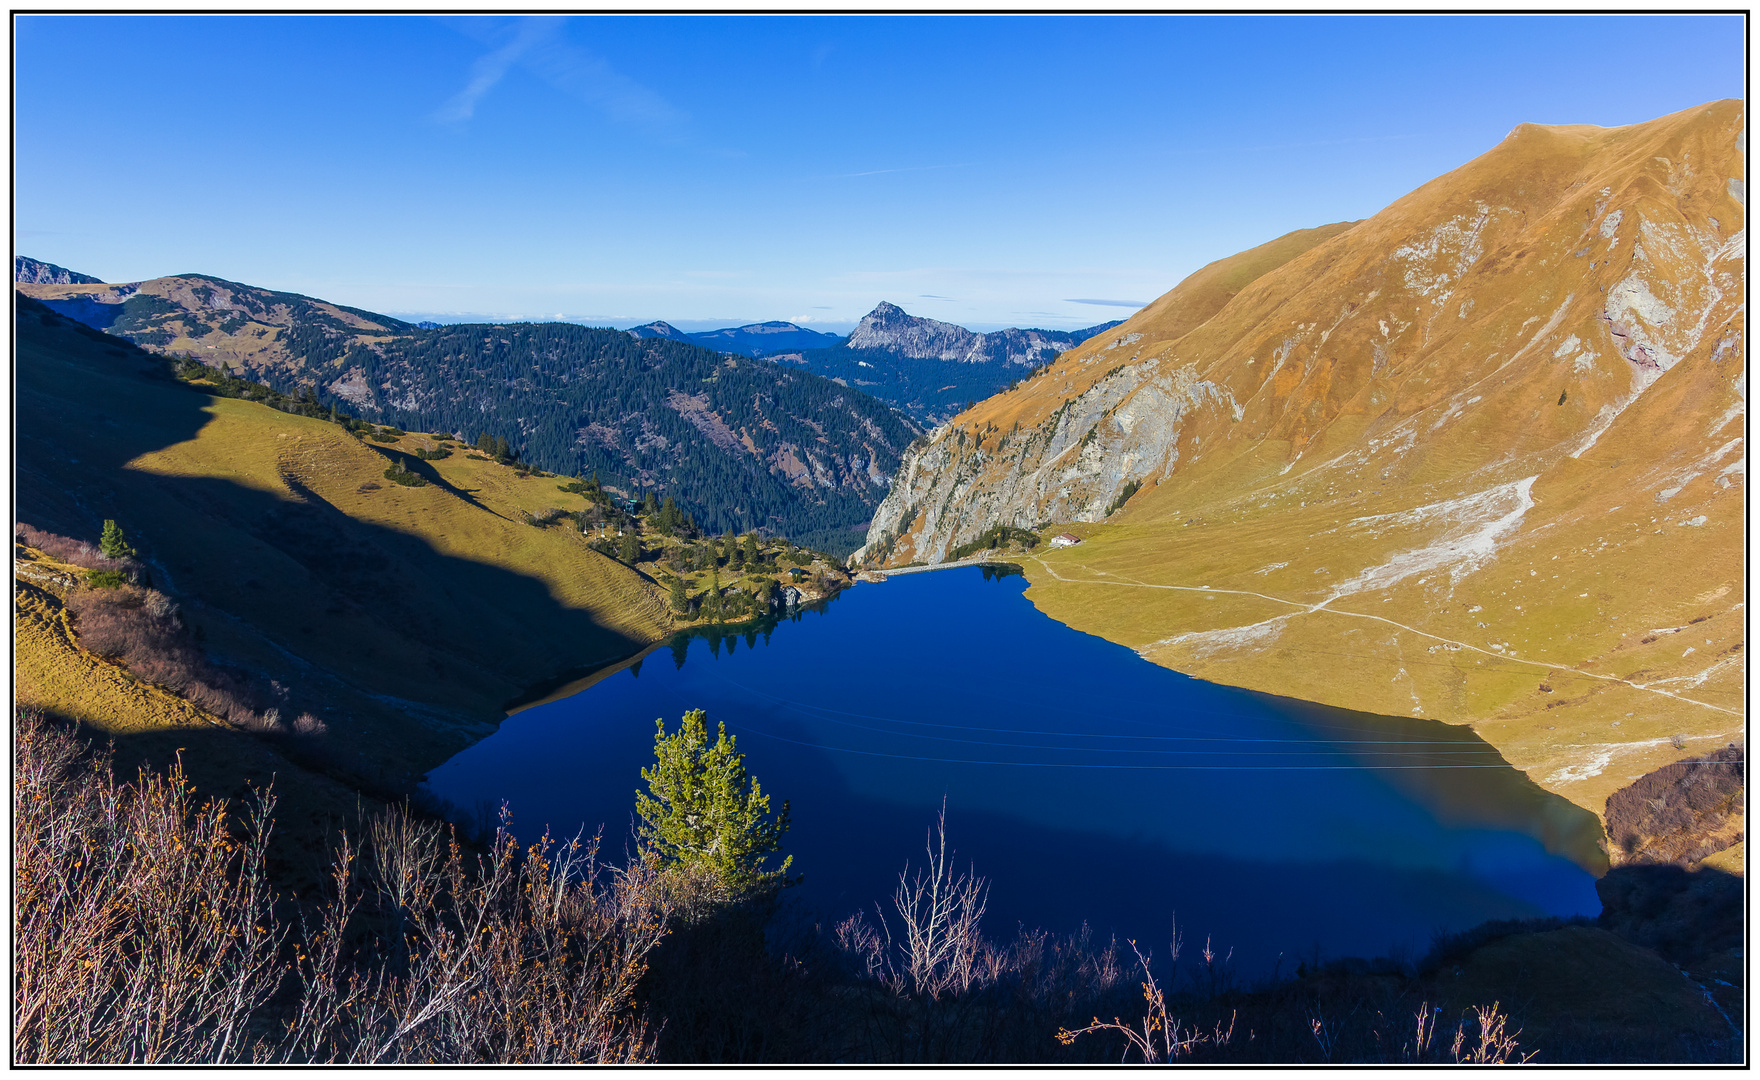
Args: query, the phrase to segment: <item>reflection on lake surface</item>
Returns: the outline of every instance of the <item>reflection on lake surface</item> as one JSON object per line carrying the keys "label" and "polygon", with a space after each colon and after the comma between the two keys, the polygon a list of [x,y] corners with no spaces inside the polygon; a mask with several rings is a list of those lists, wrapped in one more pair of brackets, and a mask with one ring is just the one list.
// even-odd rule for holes
{"label": "reflection on lake surface", "polygon": [[1434,931],[1497,918],[1598,912],[1593,875],[1606,869],[1594,816],[1537,787],[1468,729],[1427,721],[1362,714],[1205,683],[1147,663],[1130,650],[1050,621],[1024,598],[1025,580],[972,568],[900,577],[849,591],[827,607],[761,632],[683,637],[573,695],[528,709],[430,775],[431,790],[461,808],[508,801],[519,836],[605,827],[609,852],[625,846],[641,766],[651,761],[655,721],[702,707],[737,736],[751,774],[793,813],[785,848],[806,879],[796,892],[834,919],[886,898],[907,858],[920,863],[925,830],[946,797],[951,845],[994,882],[987,924],[992,937],[1012,937],[1016,922],[1063,932],[1080,925],[1163,943],[1174,912],[1188,941],[1209,936],[1248,972],[1264,970],[1277,956],[1423,954]]}

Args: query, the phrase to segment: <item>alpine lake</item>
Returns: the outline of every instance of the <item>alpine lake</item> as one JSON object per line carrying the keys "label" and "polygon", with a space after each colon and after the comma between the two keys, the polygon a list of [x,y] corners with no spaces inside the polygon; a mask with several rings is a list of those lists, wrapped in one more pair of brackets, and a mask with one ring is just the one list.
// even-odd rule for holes
{"label": "alpine lake", "polygon": [[1025,598],[1026,579],[1002,565],[896,576],[756,628],[691,630],[631,661],[512,713],[492,735],[431,773],[429,792],[479,818],[505,803],[521,840],[603,831],[606,856],[634,851],[632,821],[641,768],[652,762],[657,717],[674,730],[684,712],[699,707],[736,737],[748,771],[792,821],[783,846],[803,880],[788,892],[829,924],[877,903],[888,908],[902,868],[923,866],[926,836],[945,804],[949,848],[992,884],[984,928],[993,939],[1012,940],[1018,925],[1135,938],[1163,955],[1176,922],[1189,957],[1207,940],[1246,978],[1339,956],[1421,958],[1437,934],[1493,919],[1599,913],[1594,880],[1607,869],[1595,816],[1536,786],[1469,729],[1431,721],[1359,713],[1202,682],[1146,662],[1128,648],[1073,630],[1043,615]]}

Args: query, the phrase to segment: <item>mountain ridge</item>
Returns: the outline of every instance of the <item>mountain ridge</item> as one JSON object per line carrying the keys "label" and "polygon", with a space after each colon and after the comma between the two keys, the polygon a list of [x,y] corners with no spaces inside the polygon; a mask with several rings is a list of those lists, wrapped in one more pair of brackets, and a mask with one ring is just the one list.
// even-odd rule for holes
{"label": "mountain ridge", "polygon": [[[1740,731],[1745,628],[1739,613],[1745,463],[1737,421],[1745,415],[1743,104],[1726,100],[1624,128],[1520,126],[1495,148],[1361,221],[1293,234],[1202,269],[1120,327],[1068,352],[1051,368],[955,417],[908,454],[858,556],[875,565],[938,561],[991,526],[1072,528],[1080,545],[1026,558],[1032,600],[1050,614],[1188,674],[1346,707],[1471,723],[1539,783],[1597,812],[1620,776],[1664,764],[1680,745],[1722,740]],[[1343,653],[1348,664],[1315,664],[1315,656]]]}
{"label": "mountain ridge", "polygon": [[981,333],[953,324],[911,315],[889,301],[880,301],[841,345],[826,349],[780,352],[767,355],[768,360],[809,370],[856,387],[901,409],[921,424],[932,425],[943,421],[970,403],[993,394],[1082,341],[1120,325],[1118,320],[1074,331],[1009,328]]}
{"label": "mountain ridge", "polygon": [[70,317],[164,355],[190,355],[293,393],[308,386],[350,413],[412,430],[447,430],[470,442],[481,432],[506,438],[525,460],[553,472],[593,474],[631,495],[647,490],[671,495],[707,529],[763,529],[842,556],[855,547],[904,446],[920,432],[906,418],[875,399],[813,374],[719,353],[696,344],[562,323],[452,324],[427,329],[368,311],[196,273],[127,284],[15,284],[15,289]]}
{"label": "mountain ridge", "polygon": [[102,284],[101,279],[72,271],[58,265],[20,255],[15,257],[15,282],[34,284]]}

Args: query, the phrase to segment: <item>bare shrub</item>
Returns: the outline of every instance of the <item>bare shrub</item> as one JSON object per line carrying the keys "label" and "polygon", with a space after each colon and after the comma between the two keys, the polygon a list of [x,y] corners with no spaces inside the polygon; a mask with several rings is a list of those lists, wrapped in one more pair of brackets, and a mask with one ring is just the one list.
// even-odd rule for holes
{"label": "bare shrub", "polygon": [[1745,813],[1745,748],[1733,744],[1708,755],[1663,766],[1610,795],[1606,805],[1607,833],[1623,849],[1626,862],[1689,864],[1725,848],[1741,837],[1726,833],[1724,827],[1733,816]]}
{"label": "bare shrub", "polygon": [[[332,868],[333,895],[301,918],[303,933],[284,964],[277,958],[290,933],[275,921],[263,867],[274,797],[263,791],[242,819],[229,817],[225,801],[197,802],[180,764],[122,786],[69,734],[27,713],[18,719],[14,804],[15,1055],[19,1062],[563,1062],[644,1060],[653,1046],[634,996],[649,953],[664,934],[668,911],[657,903],[653,862],[610,868],[597,862],[598,842],[556,844],[547,836],[524,850],[501,823],[488,855],[467,860],[456,839],[399,806],[368,821],[367,881],[355,880],[361,851],[344,833]],[[291,972],[291,994],[276,995]]]}
{"label": "bare shrub", "polygon": [[1455,1064],[1526,1064],[1538,1054],[1535,1050],[1523,1055],[1518,1052],[1517,1032],[1506,1033],[1508,1018],[1501,1010],[1501,1002],[1494,1001],[1491,1006],[1473,1006],[1474,1031],[1469,1037],[1466,1018],[1458,1022],[1445,1059],[1434,1040],[1441,1009],[1432,1009],[1427,1001],[1420,1005],[1416,1013],[1416,1030],[1413,1040],[1402,1049],[1406,1061],[1417,1063],[1451,1062]]}
{"label": "bare shrub", "polygon": [[328,730],[327,725],[320,719],[310,712],[302,712],[295,720],[293,724],[293,730],[295,734],[308,737],[317,737],[326,734]]}
{"label": "bare shrub", "polygon": [[162,620],[174,620],[178,613],[178,606],[164,594],[154,590],[147,590],[146,598],[143,607],[151,618]]}
{"label": "bare shrub", "polygon": [[982,983],[994,964],[986,963],[991,947],[982,936],[979,924],[987,904],[988,882],[969,867],[964,874],[949,866],[950,854],[946,847],[944,804],[933,833],[926,841],[927,867],[912,875],[907,861],[892,900],[901,931],[895,940],[887,914],[876,905],[879,927],[872,926],[861,911],[836,927],[838,946],[857,959],[865,973],[899,993],[911,993],[937,999],[948,993],[961,994]]}
{"label": "bare shrub", "polygon": [[[1232,1013],[1226,1030],[1219,1023],[1210,1034],[1183,1027],[1179,1018],[1169,1019],[1165,994],[1152,973],[1149,957],[1141,951],[1133,940],[1131,944],[1142,973],[1142,993],[1147,1006],[1143,1020],[1128,1023],[1116,1016],[1109,1022],[1102,1022],[1097,1017],[1087,1026],[1074,1030],[1060,1027],[1055,1036],[1064,1046],[1071,1046],[1080,1036],[1106,1031],[1122,1034],[1127,1041],[1120,1061],[1127,1061],[1133,1049],[1148,1064],[1170,1063],[1190,1055],[1202,1045],[1225,1046],[1232,1040],[1236,1016]],[[1314,1029],[1318,1039],[1324,1031],[1317,1020]]]}
{"label": "bare shrub", "polygon": [[944,805],[937,822],[935,840],[926,841],[927,867],[907,881],[908,865],[902,873],[892,901],[902,923],[902,970],[916,992],[935,998],[948,991],[959,993],[968,990],[980,975],[979,960],[987,947],[978,926],[987,904],[988,882],[970,868],[963,874],[949,868],[946,842]]}
{"label": "bare shrub", "polygon": [[16,540],[42,551],[58,561],[91,570],[114,571],[131,583],[138,583],[141,577],[142,564],[135,558],[108,558],[92,543],[41,530],[25,523],[16,523],[14,532]]}
{"label": "bare shrub", "polygon": [[15,538],[26,545],[40,550],[58,561],[88,569],[113,569],[126,560],[110,560],[103,558],[95,546],[87,542],[38,529],[26,523],[20,522],[15,525]]}
{"label": "bare shrub", "polygon": [[467,862],[455,836],[441,846],[437,828],[412,821],[405,809],[395,808],[369,825],[373,894],[401,935],[391,943],[392,966],[351,963],[348,944],[364,893],[354,876],[358,852],[344,836],[333,865],[333,894],[306,935],[307,947],[298,967],[303,992],[282,1053],[289,1060],[330,1063],[453,1062],[628,1062],[651,1057],[651,1039],[633,997],[649,953],[665,933],[666,910],[653,901],[656,867],[650,860],[610,869],[597,863],[598,840],[557,844],[547,835],[524,851],[508,831],[505,812],[487,855]]}
{"label": "bare shrub", "polygon": [[215,715],[252,730],[274,733],[282,730],[278,717],[267,721],[252,710],[258,695],[245,680],[212,664],[183,623],[176,604],[157,590],[125,586],[115,589],[81,589],[70,593],[65,600],[80,644],[94,653],[123,664],[135,677],[166,687]]}
{"label": "bare shrub", "polygon": [[1516,1037],[1520,1032],[1506,1033],[1507,1016],[1500,1011],[1501,1003],[1494,1000],[1491,1006],[1476,1006],[1474,1010],[1477,1023],[1477,1045],[1465,1046],[1464,1021],[1458,1026],[1451,1050],[1454,1063],[1489,1064],[1526,1063],[1535,1056],[1535,1052],[1519,1055]]}
{"label": "bare shrub", "polygon": [[859,910],[835,926],[835,941],[843,952],[856,960],[860,971],[869,979],[885,982],[890,978],[888,943],[877,929],[866,918],[864,912]]}
{"label": "bare shrub", "polygon": [[224,800],[196,803],[179,761],[164,776],[143,770],[132,785],[118,785],[106,768],[94,769],[82,760],[83,749],[72,736],[27,713],[18,718],[14,788],[15,1055],[24,1062],[214,1062],[235,1059],[245,1048],[251,1015],[268,1001],[280,977],[275,957],[283,934],[273,923],[263,864],[274,797],[261,791],[234,837]]}

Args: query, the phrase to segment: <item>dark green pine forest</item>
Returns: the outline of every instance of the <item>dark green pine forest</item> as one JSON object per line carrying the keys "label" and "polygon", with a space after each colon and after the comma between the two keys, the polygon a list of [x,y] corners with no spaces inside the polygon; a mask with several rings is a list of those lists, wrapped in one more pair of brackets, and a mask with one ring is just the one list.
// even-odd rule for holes
{"label": "dark green pine forest", "polygon": [[855,548],[905,447],[920,432],[884,403],[821,377],[666,339],[633,339],[626,332],[559,323],[499,325],[459,324],[350,348],[339,367],[362,372],[364,388],[336,387],[358,413],[412,430],[456,432],[469,441],[484,433],[507,440],[522,460],[548,471],[592,477],[628,492],[668,494],[707,531],[763,529],[839,555]]}

